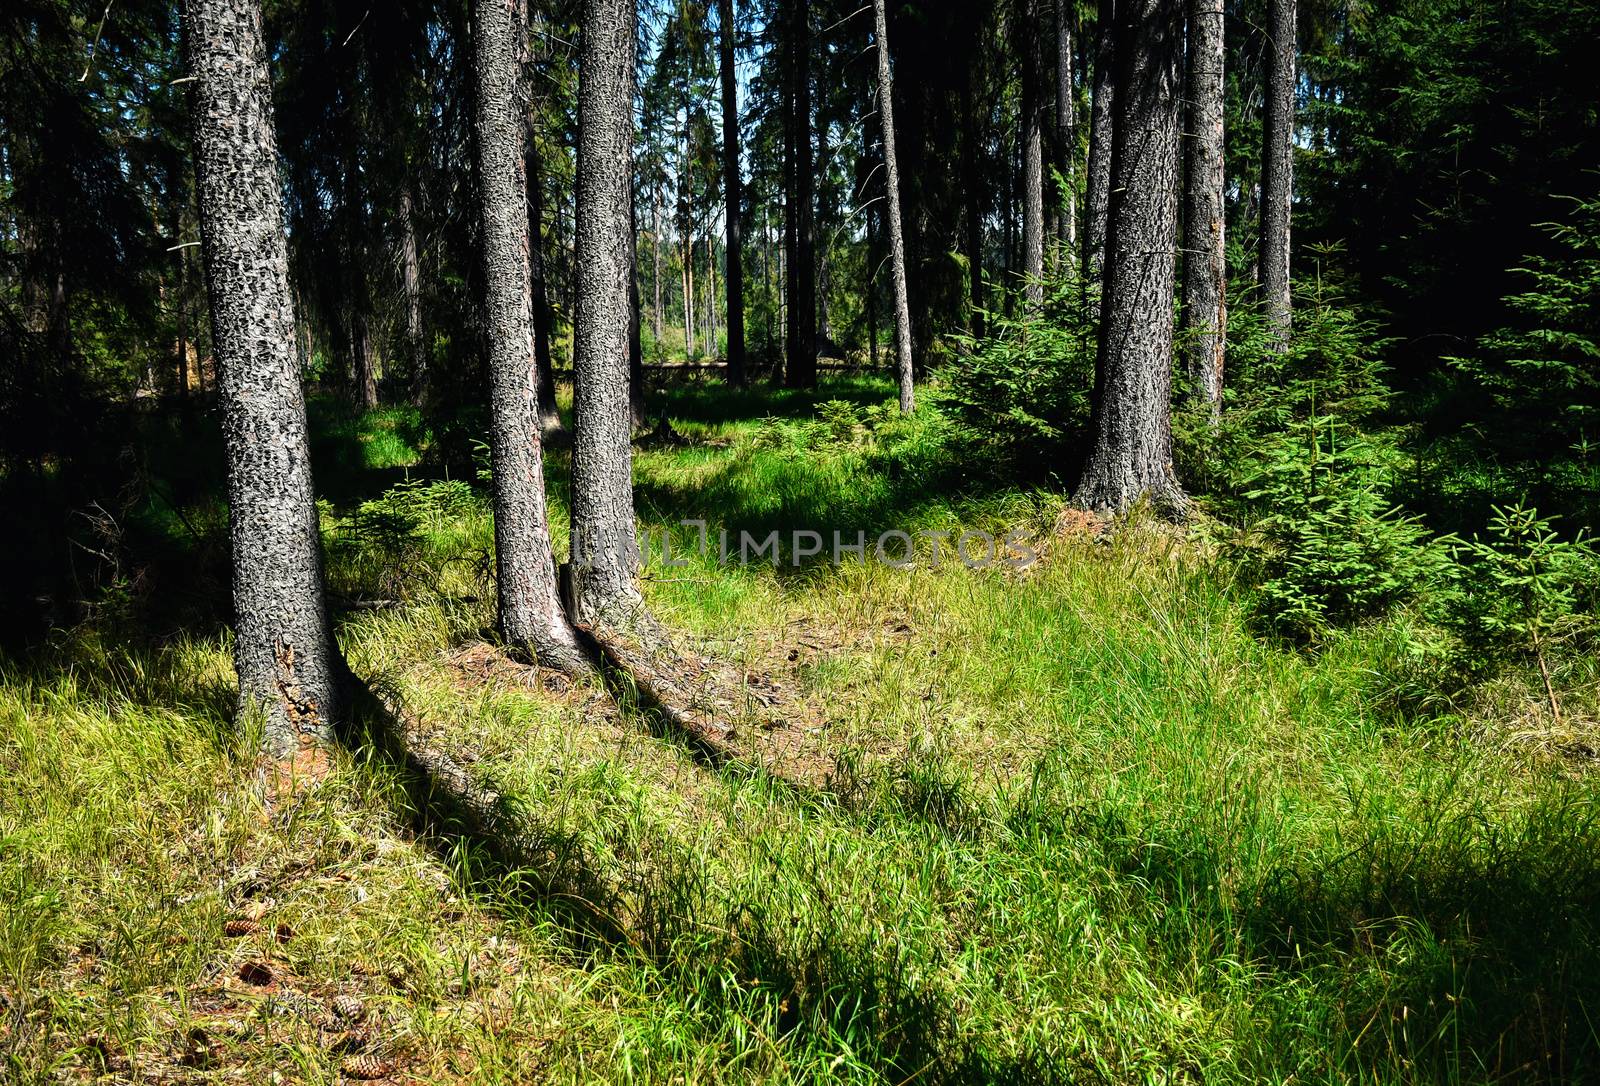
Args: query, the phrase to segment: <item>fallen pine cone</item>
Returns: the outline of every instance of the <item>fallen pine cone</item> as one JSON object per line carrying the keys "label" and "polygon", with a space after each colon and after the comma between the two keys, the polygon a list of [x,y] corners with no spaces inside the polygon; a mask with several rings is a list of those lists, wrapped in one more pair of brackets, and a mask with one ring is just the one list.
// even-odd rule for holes
{"label": "fallen pine cone", "polygon": [[341,1074],[347,1077],[362,1080],[371,1080],[383,1078],[392,1073],[394,1069],[393,1064],[372,1055],[360,1055],[342,1061],[340,1068]]}
{"label": "fallen pine cone", "polygon": [[273,969],[267,963],[256,961],[250,961],[243,964],[238,968],[238,978],[251,986],[264,987],[271,985],[274,979]]}
{"label": "fallen pine cone", "polygon": [[235,938],[251,935],[261,928],[255,920],[244,918],[235,918],[227,920],[223,928],[225,936]]}
{"label": "fallen pine cone", "polygon": [[331,1009],[336,1017],[349,1022],[358,1022],[366,1017],[366,1008],[360,1000],[350,995],[339,995],[332,1000]]}
{"label": "fallen pine cone", "polygon": [[294,937],[294,931],[289,925],[279,923],[274,930],[274,937],[276,942],[281,945],[286,944]]}

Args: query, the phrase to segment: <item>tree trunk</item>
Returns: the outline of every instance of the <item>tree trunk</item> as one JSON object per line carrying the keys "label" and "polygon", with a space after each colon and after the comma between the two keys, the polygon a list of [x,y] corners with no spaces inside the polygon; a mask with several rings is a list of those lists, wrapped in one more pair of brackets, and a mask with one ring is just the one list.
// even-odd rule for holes
{"label": "tree trunk", "polygon": [[798,261],[798,219],[796,193],[796,159],[793,81],[792,74],[784,98],[784,166],[783,247],[778,271],[781,302],[779,315],[784,345],[784,382],[788,384],[794,355],[796,351],[794,335],[792,331],[794,302],[793,269]]}
{"label": "tree trunk", "polygon": [[892,289],[895,321],[897,366],[899,383],[899,405],[903,414],[910,414],[914,408],[913,368],[910,317],[907,288],[893,108],[893,86],[888,42],[885,0],[874,0],[878,61],[878,91],[886,175],[887,205]]}
{"label": "tree trunk", "polygon": [[420,258],[415,227],[414,183],[407,180],[401,189],[399,206],[400,244],[400,256],[403,290],[405,298],[405,340],[416,402],[420,404],[426,392],[427,381],[422,302]]}
{"label": "tree trunk", "polygon": [[687,233],[683,231],[683,237],[679,238],[683,243],[680,258],[680,292],[682,303],[684,334],[684,358],[687,363],[693,356],[690,277],[691,271],[691,263],[687,237]]}
{"label": "tree trunk", "polygon": [[[190,347],[189,308],[189,248],[186,246],[177,250],[177,288],[176,295],[177,339],[177,375],[179,397],[187,404],[189,397],[189,369],[188,358]],[[174,214],[174,238],[181,243],[183,236],[183,217],[181,211]]]}
{"label": "tree trunk", "polygon": [[635,583],[637,559],[631,485],[631,425],[628,395],[628,354],[630,245],[635,27],[634,0],[584,0],[579,95],[577,178],[577,269],[580,303],[574,335],[575,383],[575,440],[572,465],[572,599],[575,620],[586,625],[633,626],[643,607]]}
{"label": "tree trunk", "polygon": [[353,348],[357,369],[359,402],[364,410],[371,411],[378,406],[377,382],[375,360],[375,347],[370,328],[366,303],[363,299],[368,296],[364,273],[358,279],[359,285],[353,319]]}
{"label": "tree trunk", "polygon": [[266,751],[284,758],[331,740],[331,722],[339,710],[339,677],[343,674],[325,606],[318,517],[314,499],[305,408],[294,355],[294,330],[268,65],[262,38],[261,13],[255,0],[185,0],[187,67],[195,82],[193,124],[203,238],[226,449],[236,635],[234,653],[239,680],[241,717],[261,711]]}
{"label": "tree trunk", "polygon": [[491,383],[491,447],[497,572],[501,633],[512,646],[533,652],[541,664],[577,674],[588,669],[561,609],[549,536],[533,358],[526,183],[519,43],[513,14],[505,0],[473,0],[475,98],[474,130],[485,290],[484,315]]}
{"label": "tree trunk", "polygon": [[658,189],[652,189],[652,217],[653,221],[652,236],[653,278],[653,331],[658,357],[664,353],[662,342],[663,325],[661,275],[661,219],[660,194]]}
{"label": "tree trunk", "polygon": [[1261,192],[1259,261],[1266,320],[1272,347],[1279,352],[1287,348],[1292,322],[1290,263],[1293,137],[1296,89],[1296,0],[1268,0],[1269,67],[1267,72]]}
{"label": "tree trunk", "polygon": [[1071,0],[1055,0],[1055,23],[1057,52],[1056,77],[1056,139],[1060,173],[1065,182],[1066,193],[1065,205],[1061,213],[1060,232],[1057,242],[1057,260],[1061,263],[1070,263],[1076,259],[1077,241],[1077,219],[1076,170],[1077,138],[1074,88],[1072,27],[1070,7]]}
{"label": "tree trunk", "polygon": [[871,226],[874,216],[869,210],[868,214],[869,230],[867,252],[865,291],[865,303],[869,349],[869,369],[876,371],[878,364],[878,315],[875,278],[873,274],[875,266],[877,245]]}
{"label": "tree trunk", "polygon": [[707,320],[705,333],[708,355],[714,362],[717,352],[717,338],[718,328],[716,304],[717,290],[713,224],[708,224],[708,230],[706,241],[708,289],[706,291],[706,312]]}
{"label": "tree trunk", "polygon": [[1224,14],[1219,0],[1189,0],[1189,70],[1188,75],[1189,131],[1186,143],[1185,199],[1185,258],[1183,262],[1183,317],[1190,397],[1208,406],[1213,426],[1220,420],[1226,323],[1226,292],[1224,204],[1225,169],[1224,148]]}
{"label": "tree trunk", "polygon": [[1020,193],[1020,147],[1013,147],[1007,152],[1005,167],[1007,188],[1002,239],[1005,277],[1002,291],[1004,316],[1009,319],[1013,316],[1016,296],[1015,279],[1019,272],[1017,237],[1017,206]]}
{"label": "tree trunk", "polygon": [[633,429],[642,428],[646,422],[646,385],[642,344],[640,293],[638,287],[637,216],[636,202],[632,197],[631,177],[630,173],[629,227],[627,236],[629,264],[628,277],[629,327],[628,350],[630,419]]}
{"label": "tree trunk", "polygon": [[979,76],[973,71],[963,79],[960,93],[962,122],[961,145],[962,188],[965,200],[964,221],[964,241],[968,266],[969,307],[969,330],[974,337],[981,339],[985,334],[985,301],[983,273],[983,218],[984,196],[978,151],[979,123],[973,101],[972,82]]}
{"label": "tree trunk", "polygon": [[694,217],[692,179],[693,166],[690,159],[689,140],[690,111],[686,103],[682,146],[681,197],[681,210],[683,226],[683,252],[685,335],[685,357],[687,361],[698,353],[695,333],[698,314],[695,307],[694,272]]}
{"label": "tree trunk", "polygon": [[1044,103],[1037,36],[1039,31],[1038,0],[1024,0],[1019,31],[1023,55],[1023,76],[1021,121],[1023,208],[1023,258],[1024,296],[1029,306],[1038,306],[1043,300],[1044,255],[1045,241],[1043,176],[1043,137]]}
{"label": "tree trunk", "polygon": [[735,0],[719,0],[719,16],[721,23],[720,56],[723,123],[723,148],[726,215],[726,251],[727,379],[738,387],[746,384],[743,279],[742,226],[742,186],[739,156],[739,118],[735,61]]}
{"label": "tree trunk", "polygon": [[1163,512],[1180,513],[1187,503],[1172,466],[1169,400],[1173,341],[1172,306],[1177,220],[1178,107],[1184,0],[1121,0],[1117,17],[1114,152],[1100,331],[1094,444],[1074,501],[1096,511],[1123,512],[1147,495]]}
{"label": "tree trunk", "polygon": [[1115,0],[1100,0],[1093,69],[1084,238],[1086,281],[1097,286],[1102,281],[1110,196],[1116,61]]}
{"label": "tree trunk", "polygon": [[551,347],[552,326],[543,232],[544,209],[542,164],[531,114],[526,134],[525,167],[528,224],[527,241],[529,273],[530,308],[533,342],[532,362],[536,376],[538,416],[542,433],[547,436],[561,430],[563,425],[558,408]]}
{"label": "tree trunk", "polygon": [[793,100],[791,118],[794,135],[794,184],[792,198],[796,237],[794,261],[788,270],[790,284],[789,345],[786,378],[790,387],[809,388],[816,386],[817,370],[816,256],[814,226],[814,177],[810,67],[811,38],[809,0],[792,0],[789,61]]}

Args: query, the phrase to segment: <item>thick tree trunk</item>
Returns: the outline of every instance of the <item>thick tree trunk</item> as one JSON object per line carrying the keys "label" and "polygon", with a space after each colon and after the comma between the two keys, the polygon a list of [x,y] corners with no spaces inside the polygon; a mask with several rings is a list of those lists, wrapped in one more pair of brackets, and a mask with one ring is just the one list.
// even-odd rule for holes
{"label": "thick tree trunk", "polygon": [[572,467],[572,599],[575,620],[589,626],[633,626],[643,611],[635,580],[638,562],[631,488],[631,425],[628,395],[630,245],[635,27],[634,0],[584,0],[579,95],[577,178],[577,273],[581,301],[575,329],[575,439]]}
{"label": "thick tree trunk", "polygon": [[789,347],[786,380],[791,387],[808,388],[816,386],[817,368],[816,255],[814,228],[814,177],[810,67],[811,39],[809,0],[791,0],[790,61],[793,102],[791,118],[794,135],[794,186],[791,193],[795,223],[795,256],[788,271],[790,282]]}
{"label": "thick tree trunk", "polygon": [[1162,511],[1180,513],[1187,503],[1172,466],[1169,404],[1173,337],[1172,304],[1177,228],[1178,117],[1184,0],[1121,0],[1117,16],[1117,76],[1112,183],[1102,304],[1093,448],[1074,501],[1091,510],[1122,512],[1146,496]]}
{"label": "thick tree trunk", "polygon": [[1021,122],[1023,209],[1023,258],[1024,296],[1029,306],[1038,306],[1043,300],[1045,232],[1043,167],[1044,106],[1041,66],[1037,41],[1039,29],[1038,0],[1025,0],[1019,29],[1023,55],[1023,77]]}
{"label": "thick tree trunk", "polygon": [[1189,0],[1189,68],[1188,72],[1189,130],[1186,142],[1185,201],[1185,258],[1183,262],[1183,322],[1190,397],[1207,406],[1214,426],[1220,420],[1226,335],[1226,292],[1224,202],[1225,169],[1224,148],[1224,15],[1220,0]]}
{"label": "thick tree trunk", "polygon": [[226,448],[235,616],[235,662],[239,678],[241,715],[262,712],[265,748],[273,756],[288,757],[330,740],[342,673],[325,606],[319,528],[312,481],[305,407],[294,355],[294,331],[268,66],[262,39],[261,15],[256,0],[185,0],[187,67],[194,81],[194,134],[202,228]]}
{"label": "thick tree trunk", "polygon": [[1259,245],[1260,279],[1269,334],[1274,348],[1280,352],[1287,347],[1292,325],[1290,263],[1293,137],[1296,89],[1296,0],[1268,0],[1269,63],[1266,82]]}
{"label": "thick tree trunk", "polygon": [[893,85],[887,31],[886,0],[874,0],[875,30],[877,40],[879,112],[882,124],[884,159],[886,170],[887,209],[892,291],[895,321],[897,370],[899,382],[899,406],[903,414],[910,414],[914,408],[913,369],[910,314],[907,289],[893,105]]}
{"label": "thick tree trunk", "polygon": [[475,98],[474,129],[485,289],[484,312],[491,383],[491,450],[494,491],[496,555],[501,633],[509,643],[523,650],[532,650],[541,664],[573,673],[587,671],[586,662],[562,613],[549,537],[533,357],[526,184],[519,40],[510,6],[503,0],[475,0],[473,7]]}
{"label": "thick tree trunk", "polygon": [[1086,282],[1097,286],[1102,280],[1110,196],[1116,61],[1115,0],[1100,0],[1093,67],[1089,149],[1087,166],[1084,241]]}
{"label": "thick tree trunk", "polygon": [[721,24],[720,57],[723,122],[723,149],[726,214],[727,365],[726,376],[731,383],[742,387],[746,382],[742,232],[742,186],[739,155],[739,117],[735,60],[735,0],[719,0],[719,15]]}
{"label": "thick tree trunk", "polygon": [[1055,0],[1055,20],[1057,55],[1056,72],[1056,140],[1060,174],[1065,182],[1066,191],[1056,251],[1059,263],[1075,262],[1077,249],[1077,209],[1076,176],[1077,136],[1074,86],[1071,0]]}

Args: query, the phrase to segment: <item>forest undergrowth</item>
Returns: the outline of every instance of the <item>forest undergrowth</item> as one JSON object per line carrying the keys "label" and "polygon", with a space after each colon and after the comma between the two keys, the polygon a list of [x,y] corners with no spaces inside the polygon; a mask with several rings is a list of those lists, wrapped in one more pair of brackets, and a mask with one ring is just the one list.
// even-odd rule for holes
{"label": "forest undergrowth", "polygon": [[[493,642],[492,525],[479,471],[441,468],[409,413],[312,410],[330,593],[350,663],[500,794],[525,834],[513,859],[437,817],[394,764],[353,737],[327,780],[287,802],[268,803],[250,780],[254,737],[235,735],[228,635],[196,611],[210,577],[226,585],[225,514],[154,449],[141,530],[157,541],[147,576],[119,571],[86,619],[43,650],[0,667],[0,908],[0,1052],[6,1081],[783,1082],[1441,1082],[1581,1078],[1600,1063],[1592,1006],[1600,1005],[1600,710],[1593,654],[1551,652],[1552,695],[1530,659],[1417,696],[1431,675],[1432,620],[1409,604],[1316,626],[1263,624],[1264,534],[1245,561],[1203,513],[1183,527],[1074,515],[1055,491],[993,487],[952,458],[951,412],[892,420],[880,382],[842,378],[810,398],[685,386],[662,394],[667,420],[635,452],[640,520],[684,547],[644,570],[648,603],[696,651],[749,675],[752,702],[786,707],[781,759],[753,722],[734,759],[716,766],[655,728],[637,704],[512,663]],[[925,545],[906,569],[863,558],[743,564],[696,552],[686,518],[737,532],[1014,532],[1039,558],[1025,568],[932,561]],[[561,553],[566,465],[557,452],[549,470]]]}

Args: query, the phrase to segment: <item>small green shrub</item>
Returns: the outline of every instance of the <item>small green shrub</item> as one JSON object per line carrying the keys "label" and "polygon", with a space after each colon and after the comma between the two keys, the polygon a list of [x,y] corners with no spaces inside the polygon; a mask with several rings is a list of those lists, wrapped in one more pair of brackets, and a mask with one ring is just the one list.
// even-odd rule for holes
{"label": "small green shrub", "polygon": [[953,336],[959,357],[941,370],[936,402],[961,428],[967,446],[991,457],[1013,474],[1029,465],[1059,465],[1063,455],[1080,446],[1087,435],[1094,378],[1095,324],[1089,302],[1077,281],[1068,277],[1053,283],[1042,307],[1014,319],[990,314],[994,326],[988,337]]}
{"label": "small green shrub", "polygon": [[1314,416],[1264,440],[1243,498],[1261,511],[1251,533],[1235,544],[1235,555],[1254,561],[1260,581],[1255,603],[1257,618],[1266,630],[1296,640],[1314,640],[1329,627],[1359,620],[1411,599],[1445,570],[1445,554],[1416,519],[1405,515],[1390,502],[1383,447],[1333,417]]}
{"label": "small green shrub", "polygon": [[1594,630],[1593,604],[1600,566],[1600,555],[1582,535],[1563,540],[1548,518],[1540,517],[1537,510],[1519,505],[1494,508],[1487,539],[1450,540],[1458,566],[1455,585],[1446,602],[1447,623],[1462,640],[1461,666],[1468,674],[1482,678],[1514,658],[1530,659],[1537,664],[1554,715],[1561,715],[1551,676],[1551,654]]}

